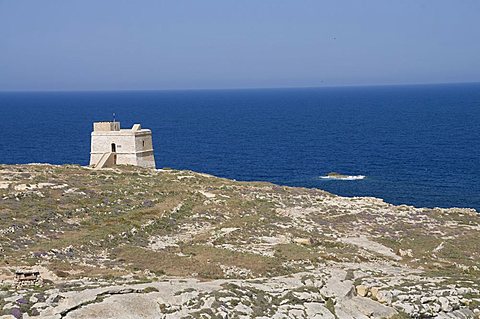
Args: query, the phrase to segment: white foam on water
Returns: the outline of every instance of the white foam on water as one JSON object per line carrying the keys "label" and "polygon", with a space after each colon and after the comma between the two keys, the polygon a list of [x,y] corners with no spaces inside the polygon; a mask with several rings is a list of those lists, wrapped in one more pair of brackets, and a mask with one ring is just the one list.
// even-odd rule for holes
{"label": "white foam on water", "polygon": [[330,176],[326,175],[328,176],[320,176],[321,179],[339,180],[362,180],[367,176],[361,175],[357,175],[339,176]]}

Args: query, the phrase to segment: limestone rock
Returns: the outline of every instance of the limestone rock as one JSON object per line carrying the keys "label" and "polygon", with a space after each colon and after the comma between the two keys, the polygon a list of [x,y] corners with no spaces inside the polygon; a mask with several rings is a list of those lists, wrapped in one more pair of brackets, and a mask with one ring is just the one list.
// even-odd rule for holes
{"label": "limestone rock", "polygon": [[357,286],[356,287],[356,291],[358,296],[363,297],[367,296],[368,292],[368,288],[364,285],[359,285]]}
{"label": "limestone rock", "polygon": [[309,238],[294,238],[293,241],[294,243],[304,245],[309,246],[313,244],[311,239]]}
{"label": "limestone rock", "polygon": [[377,300],[381,303],[389,305],[391,305],[393,297],[392,293],[389,291],[384,290],[380,290],[377,294]]}
{"label": "limestone rock", "polygon": [[439,297],[438,301],[440,302],[441,307],[442,311],[447,312],[449,312],[453,310],[453,308],[450,304],[448,299],[445,297]]}
{"label": "limestone rock", "polygon": [[371,287],[370,289],[371,297],[374,299],[378,299],[378,296],[377,296],[380,289],[379,287]]}
{"label": "limestone rock", "polygon": [[356,296],[349,299],[343,299],[335,305],[335,309],[339,308],[345,313],[349,314],[353,316],[353,318],[373,318],[377,319],[383,318],[387,318],[391,316],[397,312],[392,307],[388,307],[368,298],[365,298]]}
{"label": "limestone rock", "polygon": [[413,254],[412,249],[407,249],[405,250],[399,249],[399,255],[402,257],[413,257]]}
{"label": "limestone rock", "polygon": [[430,303],[438,300],[437,299],[437,298],[433,296],[424,296],[420,298],[420,303],[424,304],[426,303]]}
{"label": "limestone rock", "polygon": [[326,308],[325,308],[323,304],[316,302],[312,302],[310,303],[305,303],[304,305],[306,308],[306,313],[308,318],[317,319],[335,319],[335,316]]}

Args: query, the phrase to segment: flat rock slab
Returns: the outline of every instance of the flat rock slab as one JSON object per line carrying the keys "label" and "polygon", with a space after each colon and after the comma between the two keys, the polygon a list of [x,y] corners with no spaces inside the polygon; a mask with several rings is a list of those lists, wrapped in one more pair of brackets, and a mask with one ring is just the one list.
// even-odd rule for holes
{"label": "flat rock slab", "polygon": [[345,243],[354,245],[364,249],[393,259],[398,261],[402,259],[402,258],[394,253],[392,249],[381,244],[371,240],[364,236],[356,237],[339,238],[340,241]]}

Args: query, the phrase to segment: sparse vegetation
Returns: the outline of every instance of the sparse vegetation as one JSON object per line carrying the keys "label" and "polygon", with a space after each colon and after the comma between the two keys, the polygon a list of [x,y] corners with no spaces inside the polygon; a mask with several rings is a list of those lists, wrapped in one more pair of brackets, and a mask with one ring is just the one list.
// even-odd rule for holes
{"label": "sparse vegetation", "polygon": [[[292,304],[303,304],[302,294],[318,294],[318,287],[311,286],[320,276],[312,271],[336,266],[344,272],[341,280],[370,288],[389,284],[402,293],[410,293],[420,283],[425,291],[439,290],[462,283],[469,288],[479,289],[480,241],[480,217],[471,209],[423,209],[406,206],[394,206],[373,198],[343,198],[315,189],[291,188],[260,182],[237,182],[192,172],[169,169],[155,171],[134,167],[120,167],[113,170],[94,171],[74,165],[57,166],[43,165],[0,165],[0,278],[6,282],[0,290],[10,294],[13,288],[9,283],[16,268],[42,266],[48,273],[43,290],[60,287],[62,291],[82,291],[91,287],[126,282],[140,284],[171,276],[209,280],[216,279],[259,280],[258,285],[262,285],[266,279],[302,273],[300,282],[305,286],[291,291],[283,296]],[[213,293],[216,301],[231,296],[231,306],[248,305],[254,314],[269,316],[273,314],[269,307],[280,307],[281,300],[253,286],[245,289],[229,285]],[[359,266],[376,264],[405,269],[412,279],[398,280],[386,270],[366,270]],[[478,293],[468,290],[464,307],[478,309]],[[320,302],[335,315],[335,298],[328,297]],[[17,304],[18,311],[29,312],[32,304]],[[213,314],[199,308],[192,317],[200,317]],[[150,285],[142,290],[146,293],[155,293],[159,288]],[[69,284],[86,278],[90,281],[88,285]],[[358,244],[347,239],[351,237],[365,239]],[[248,295],[248,301],[235,298],[243,293]],[[382,301],[370,292],[369,299]],[[400,312],[395,318],[409,318]],[[175,311],[165,305],[165,311]],[[7,303],[0,301],[0,309]]]}

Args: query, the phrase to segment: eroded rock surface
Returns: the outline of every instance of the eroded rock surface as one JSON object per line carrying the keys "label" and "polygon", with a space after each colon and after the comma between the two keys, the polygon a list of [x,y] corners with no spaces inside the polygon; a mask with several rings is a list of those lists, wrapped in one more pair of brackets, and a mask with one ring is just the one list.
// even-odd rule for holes
{"label": "eroded rock surface", "polygon": [[[480,311],[480,235],[480,218],[476,211],[469,209],[430,209],[391,205],[379,199],[362,197],[346,198],[315,189],[282,187],[267,183],[242,183],[187,171],[141,169],[129,167],[100,171],[74,166],[30,165],[0,165],[0,318],[157,318],[477,318]],[[17,268],[41,270],[43,286],[20,285],[13,279]]]}

